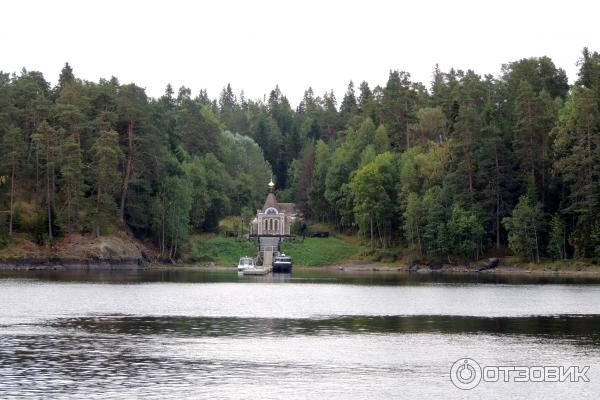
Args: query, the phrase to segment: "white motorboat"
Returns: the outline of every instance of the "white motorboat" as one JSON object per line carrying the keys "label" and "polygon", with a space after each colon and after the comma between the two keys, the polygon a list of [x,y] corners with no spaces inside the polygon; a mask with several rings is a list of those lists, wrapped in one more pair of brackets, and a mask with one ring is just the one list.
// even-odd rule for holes
{"label": "white motorboat", "polygon": [[243,271],[251,269],[253,269],[257,266],[255,266],[254,258],[245,256],[240,258],[239,262],[237,267],[238,271]]}

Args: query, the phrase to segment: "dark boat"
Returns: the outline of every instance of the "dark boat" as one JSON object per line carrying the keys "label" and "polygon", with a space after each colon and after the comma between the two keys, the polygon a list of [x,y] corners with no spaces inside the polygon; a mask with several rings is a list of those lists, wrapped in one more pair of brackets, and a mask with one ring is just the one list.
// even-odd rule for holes
{"label": "dark boat", "polygon": [[287,273],[291,272],[292,266],[292,262],[291,257],[284,254],[281,254],[277,256],[276,255],[273,261],[273,272],[283,273]]}

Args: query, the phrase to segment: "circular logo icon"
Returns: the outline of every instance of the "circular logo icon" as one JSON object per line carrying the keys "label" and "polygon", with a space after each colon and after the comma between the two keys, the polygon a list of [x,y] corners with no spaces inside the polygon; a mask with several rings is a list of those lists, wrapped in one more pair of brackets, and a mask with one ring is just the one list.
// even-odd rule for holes
{"label": "circular logo icon", "polygon": [[482,371],[480,365],[472,359],[468,358],[463,358],[456,361],[452,366],[450,373],[452,383],[458,388],[464,390],[468,390],[472,389],[478,385],[482,378]]}

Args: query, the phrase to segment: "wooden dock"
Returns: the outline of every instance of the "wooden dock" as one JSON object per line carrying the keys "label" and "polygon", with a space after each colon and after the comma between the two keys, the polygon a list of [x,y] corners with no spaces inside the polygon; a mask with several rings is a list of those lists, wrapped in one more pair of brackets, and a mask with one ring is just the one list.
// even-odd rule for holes
{"label": "wooden dock", "polygon": [[243,275],[265,275],[271,273],[273,269],[272,266],[258,266],[258,267],[247,269],[243,271]]}
{"label": "wooden dock", "polygon": [[254,268],[247,269],[243,271],[243,275],[265,275],[271,273],[273,269],[273,254],[274,252],[272,247],[263,249],[262,254],[259,250],[259,258],[262,258],[262,266],[257,266]]}

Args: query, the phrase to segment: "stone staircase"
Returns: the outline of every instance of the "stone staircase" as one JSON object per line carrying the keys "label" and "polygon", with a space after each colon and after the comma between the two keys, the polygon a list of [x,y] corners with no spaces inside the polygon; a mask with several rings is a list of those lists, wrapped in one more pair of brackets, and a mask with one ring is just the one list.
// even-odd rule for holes
{"label": "stone staircase", "polygon": [[258,258],[260,265],[271,267],[273,258],[279,251],[280,245],[280,237],[274,236],[259,236],[259,247]]}
{"label": "stone staircase", "polygon": [[271,251],[278,252],[280,247],[280,237],[274,236],[260,236],[259,239],[259,250],[260,252],[264,252],[266,250]]}

